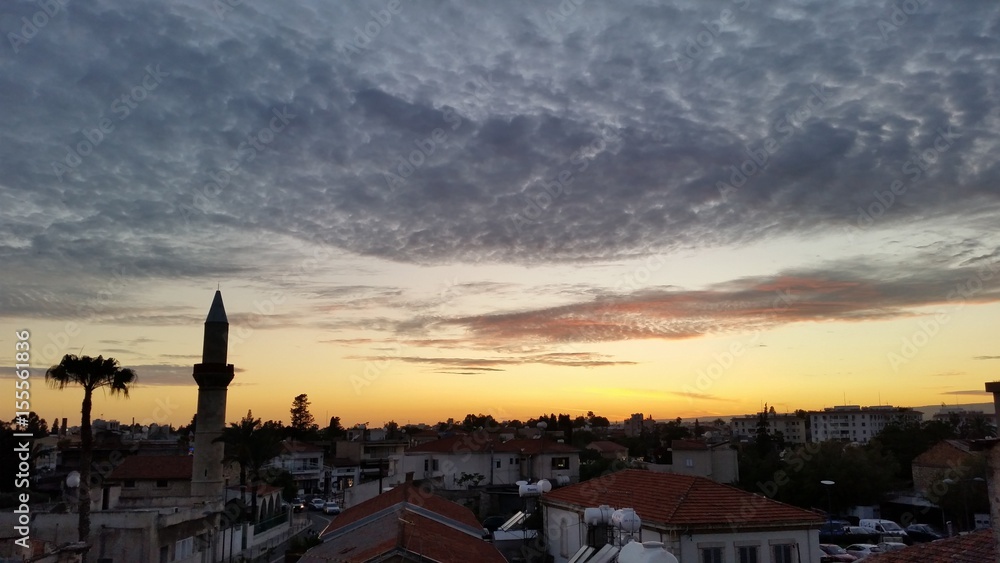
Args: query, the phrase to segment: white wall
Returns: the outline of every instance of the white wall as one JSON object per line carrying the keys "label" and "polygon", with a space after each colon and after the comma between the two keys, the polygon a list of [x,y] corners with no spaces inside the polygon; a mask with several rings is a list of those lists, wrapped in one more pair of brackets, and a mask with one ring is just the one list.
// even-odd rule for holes
{"label": "white wall", "polygon": [[[701,561],[699,547],[719,545],[724,548],[724,561],[736,561],[736,545],[758,545],[758,563],[772,563],[770,547],[772,543],[797,543],[800,563],[812,563],[819,560],[820,555],[818,530],[769,530],[738,532],[724,530],[714,533],[683,534],[673,537],[651,527],[644,526],[640,533],[640,541],[660,541],[683,563]],[[554,557],[554,563],[565,563],[586,542],[587,528],[581,513],[545,505],[544,511],[546,539],[550,554]]]}

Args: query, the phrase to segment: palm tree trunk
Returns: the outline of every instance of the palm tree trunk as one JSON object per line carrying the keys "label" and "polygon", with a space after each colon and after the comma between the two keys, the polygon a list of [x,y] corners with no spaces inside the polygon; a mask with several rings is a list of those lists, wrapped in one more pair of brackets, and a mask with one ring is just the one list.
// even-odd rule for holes
{"label": "palm tree trunk", "polygon": [[93,442],[91,427],[92,389],[84,387],[85,396],[82,404],[81,435],[80,477],[79,496],[79,522],[78,527],[79,541],[87,543],[90,532],[90,481],[92,460]]}

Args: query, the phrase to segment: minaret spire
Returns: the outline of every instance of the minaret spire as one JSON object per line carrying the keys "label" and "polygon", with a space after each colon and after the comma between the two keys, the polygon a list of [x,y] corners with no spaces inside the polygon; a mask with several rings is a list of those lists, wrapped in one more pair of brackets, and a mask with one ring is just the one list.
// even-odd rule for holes
{"label": "minaret spire", "polygon": [[221,436],[225,426],[227,387],[234,377],[234,366],[227,363],[227,356],[229,324],[222,298],[221,291],[217,290],[204,324],[204,331],[202,363],[194,365],[193,376],[198,384],[198,404],[191,492],[193,497],[201,497],[208,501],[223,500],[223,464],[224,444],[215,440]]}

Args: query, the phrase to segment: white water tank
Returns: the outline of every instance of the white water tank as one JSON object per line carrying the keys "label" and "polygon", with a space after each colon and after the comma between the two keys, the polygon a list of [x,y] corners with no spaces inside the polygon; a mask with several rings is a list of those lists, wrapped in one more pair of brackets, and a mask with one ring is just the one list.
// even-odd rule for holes
{"label": "white water tank", "polygon": [[588,525],[594,526],[597,525],[605,525],[610,523],[613,510],[607,505],[601,505],[600,507],[594,508],[586,508],[584,512],[584,522]]}
{"label": "white water tank", "polygon": [[545,479],[541,479],[535,484],[538,488],[539,492],[543,494],[551,491],[552,487],[551,482]]}
{"label": "white water tank", "polygon": [[519,494],[521,497],[534,496],[540,496],[542,492],[537,484],[524,484],[519,486]]}
{"label": "white water tank", "polygon": [[641,520],[633,508],[622,508],[614,511],[611,518],[612,525],[623,532],[632,533],[638,532],[641,528]]}
{"label": "white water tank", "polygon": [[679,563],[677,558],[672,554],[666,550],[662,542],[648,541],[643,543],[635,542],[631,542],[622,547],[618,557],[618,563]]}

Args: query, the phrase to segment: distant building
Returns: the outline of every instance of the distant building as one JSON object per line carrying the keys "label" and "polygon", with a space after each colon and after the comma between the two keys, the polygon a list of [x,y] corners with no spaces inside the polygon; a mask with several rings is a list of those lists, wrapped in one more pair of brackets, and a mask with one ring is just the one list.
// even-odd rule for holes
{"label": "distant building", "polygon": [[877,406],[862,407],[857,405],[847,405],[827,408],[821,411],[810,411],[811,441],[815,443],[833,440],[864,444],[879,433],[890,423],[918,423],[922,421],[923,414],[909,407]]}
{"label": "distant building", "polygon": [[324,453],[322,448],[303,441],[289,439],[281,441],[281,453],[270,461],[266,466],[287,471],[292,475],[298,489],[306,493],[319,489],[325,477],[324,468]]}
{"label": "distant building", "polygon": [[[803,445],[807,442],[806,420],[794,414],[782,414],[768,413],[767,418],[767,427],[770,434],[781,433],[786,443],[790,445]],[[730,427],[733,438],[743,442],[753,440],[756,435],[760,414],[755,414],[732,418]]]}
{"label": "distant building", "polygon": [[624,421],[623,425],[624,429],[624,433],[626,437],[635,437],[640,435],[643,430],[654,430],[656,423],[652,417],[644,418],[643,413],[633,413],[628,420]]}
{"label": "distant building", "polygon": [[709,443],[698,440],[673,440],[670,445],[668,463],[655,463],[638,462],[638,466],[650,471],[704,477],[719,483],[736,483],[739,479],[738,452],[727,443]]}
{"label": "distant building", "polygon": [[911,464],[914,488],[917,492],[927,496],[936,481],[947,477],[954,479],[961,478],[961,475],[948,475],[947,471],[954,471],[975,456],[982,454],[971,451],[969,442],[962,440],[942,440],[915,458]]}
{"label": "distant building", "polygon": [[865,559],[865,563],[983,563],[997,561],[1000,554],[993,540],[991,529],[984,529],[967,534],[935,541],[930,543],[919,543],[900,550],[870,556]]}
{"label": "distant building", "polygon": [[586,448],[597,452],[605,459],[615,459],[623,461],[628,458],[628,448],[620,444],[610,441],[594,441],[587,445]]}

